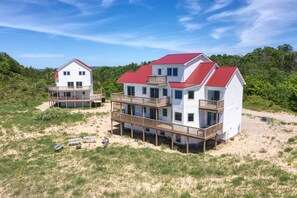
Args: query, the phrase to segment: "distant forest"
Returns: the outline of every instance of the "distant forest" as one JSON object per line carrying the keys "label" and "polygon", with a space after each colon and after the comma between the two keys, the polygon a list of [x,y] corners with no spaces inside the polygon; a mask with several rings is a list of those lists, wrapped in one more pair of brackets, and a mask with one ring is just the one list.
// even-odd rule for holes
{"label": "distant forest", "polygon": [[[210,56],[211,60],[218,63],[219,66],[238,66],[247,84],[244,88],[244,106],[249,108],[261,110],[274,110],[276,111],[285,109],[297,112],[297,52],[294,51],[292,46],[287,43],[276,48],[270,47],[258,48],[243,56],[222,54],[224,55],[214,55]],[[25,67],[21,65],[7,54],[3,52],[0,55],[0,103],[17,102],[21,102],[25,104],[31,100],[46,100],[47,94],[47,84],[54,84],[54,69],[48,68],[42,70],[38,70],[31,67]],[[107,97],[110,96],[110,93],[122,91],[122,85],[115,82],[125,71],[135,71],[143,64],[147,64],[150,62],[144,62],[140,64],[133,63],[124,66],[110,67],[104,66],[95,68],[93,74],[94,90],[98,92],[102,90]]]}

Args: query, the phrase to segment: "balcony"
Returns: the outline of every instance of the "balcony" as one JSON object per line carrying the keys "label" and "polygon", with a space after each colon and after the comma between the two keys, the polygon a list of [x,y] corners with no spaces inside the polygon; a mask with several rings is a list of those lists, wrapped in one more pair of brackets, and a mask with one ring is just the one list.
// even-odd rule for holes
{"label": "balcony", "polygon": [[148,98],[132,96],[125,95],[122,93],[114,93],[112,94],[111,95],[111,101],[113,102],[117,102],[121,103],[138,105],[152,107],[156,107],[156,108],[169,106],[170,104],[170,98],[166,96],[159,98]]}
{"label": "balcony", "polygon": [[167,84],[167,76],[148,76],[147,80],[147,84],[161,86],[166,86]]}
{"label": "balcony", "polygon": [[49,91],[89,91],[93,88],[90,86],[63,86],[49,85],[48,88]]}
{"label": "balcony", "polygon": [[217,101],[209,100],[199,100],[199,108],[202,109],[206,110],[221,111],[224,109],[224,100]]}
{"label": "balcony", "polygon": [[188,137],[196,138],[200,139],[205,140],[215,137],[217,132],[218,131],[223,129],[223,123],[219,123],[214,125],[207,128],[198,128],[186,126],[168,122],[157,120],[136,116],[120,113],[122,112],[112,112],[111,115],[111,119],[115,121],[127,123],[129,123],[147,128],[151,128],[164,131],[169,132]]}
{"label": "balcony", "polygon": [[49,96],[49,100],[51,101],[62,102],[75,102],[82,101],[80,102],[86,101],[84,102],[91,101],[101,101],[102,99],[102,95],[100,94],[95,94],[92,96]]}

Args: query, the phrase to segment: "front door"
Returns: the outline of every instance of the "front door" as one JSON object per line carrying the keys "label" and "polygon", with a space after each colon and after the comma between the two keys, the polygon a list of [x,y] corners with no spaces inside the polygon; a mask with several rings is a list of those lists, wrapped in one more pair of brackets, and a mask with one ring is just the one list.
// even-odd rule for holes
{"label": "front door", "polygon": [[159,89],[157,88],[150,88],[150,98],[159,98]]}

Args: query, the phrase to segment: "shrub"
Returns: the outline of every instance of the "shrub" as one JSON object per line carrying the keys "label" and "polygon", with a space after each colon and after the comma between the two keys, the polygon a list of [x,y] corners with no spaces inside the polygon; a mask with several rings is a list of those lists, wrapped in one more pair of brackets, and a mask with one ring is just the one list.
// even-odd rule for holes
{"label": "shrub", "polygon": [[38,120],[47,121],[51,120],[55,120],[63,118],[65,118],[71,114],[67,111],[57,108],[51,108],[53,109],[49,109],[45,111],[41,112],[37,114],[36,113],[35,119]]}

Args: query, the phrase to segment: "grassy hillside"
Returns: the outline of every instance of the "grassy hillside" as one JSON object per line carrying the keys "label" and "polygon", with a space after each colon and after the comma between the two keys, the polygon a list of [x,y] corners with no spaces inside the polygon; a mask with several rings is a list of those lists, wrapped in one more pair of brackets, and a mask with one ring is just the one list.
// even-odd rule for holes
{"label": "grassy hillside", "polygon": [[[290,45],[285,44],[276,48],[269,47],[259,48],[243,56],[231,55],[213,55],[210,58],[221,66],[228,65],[234,65],[238,66],[247,83],[244,89],[244,106],[255,110],[278,111],[285,110],[297,112],[297,52],[294,52]],[[42,71],[31,68],[24,67],[5,53],[0,53],[0,103],[14,102],[15,101],[25,102],[29,100],[41,100],[46,99],[47,93],[47,85],[53,83],[54,70],[48,68]],[[116,82],[119,77],[127,71],[135,71],[141,66],[132,62],[131,64],[124,66],[110,67],[104,66],[95,68],[93,72],[94,84],[94,90],[98,92],[102,91],[109,98],[110,93],[122,91],[122,85]],[[145,62],[143,64],[149,64]]]}
{"label": "grassy hillside", "polygon": [[54,70],[48,68],[42,71],[37,70],[33,68],[28,68],[21,65],[7,54],[5,53],[0,53],[0,103],[22,102],[24,104],[32,100],[40,100],[44,99],[47,95],[47,85],[53,83],[54,79],[53,78]]}

